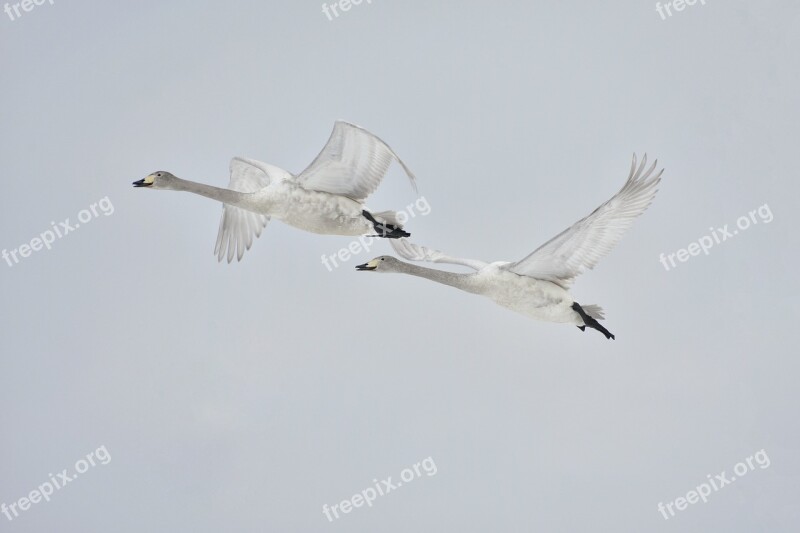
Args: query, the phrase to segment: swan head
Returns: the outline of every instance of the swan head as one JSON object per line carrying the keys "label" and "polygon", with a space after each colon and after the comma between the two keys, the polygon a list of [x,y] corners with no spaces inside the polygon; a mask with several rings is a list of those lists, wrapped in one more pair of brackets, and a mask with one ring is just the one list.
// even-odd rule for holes
{"label": "swan head", "polygon": [[394,257],[392,256],[379,256],[365,263],[354,267],[359,271],[371,271],[394,272],[398,271],[398,269],[403,263]]}
{"label": "swan head", "polygon": [[158,171],[152,173],[140,180],[133,182],[134,188],[145,187],[155,189],[174,189],[177,184],[178,178],[169,172],[163,171]]}

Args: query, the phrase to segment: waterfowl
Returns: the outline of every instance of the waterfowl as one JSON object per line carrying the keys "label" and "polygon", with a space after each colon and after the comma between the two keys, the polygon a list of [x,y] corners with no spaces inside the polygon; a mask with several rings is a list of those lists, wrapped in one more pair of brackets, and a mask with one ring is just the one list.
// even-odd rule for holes
{"label": "waterfowl", "polygon": [[460,265],[473,270],[469,273],[458,273],[423,267],[401,261],[393,256],[379,256],[364,264],[356,266],[358,271],[393,272],[416,276],[490,298],[499,305],[537,320],[575,325],[584,332],[587,327],[601,331],[609,340],[616,337],[598,322],[604,319],[603,309],[596,305],[581,305],[573,299],[568,290],[575,278],[598,263],[616,244],[635,219],[645,211],[654,198],[664,169],[654,174],[658,161],[646,170],[647,155],[638,166],[635,153],[628,178],[619,192],[592,212],[517,262],[492,262],[448,256],[437,250],[413,244],[405,238],[390,242],[396,252],[406,260]]}
{"label": "waterfowl", "polygon": [[337,121],[327,143],[311,164],[296,176],[278,167],[252,159],[234,157],[230,164],[230,181],[227,189],[181,179],[166,171],[155,172],[133,183],[134,187],[191,192],[222,202],[223,210],[214,252],[220,262],[226,256],[229,264],[235,256],[239,262],[272,217],[291,226],[317,234],[356,236],[368,234],[393,239],[409,236],[397,219],[394,211],[373,212],[364,206],[364,200],[375,191],[385,176],[392,161],[397,161],[405,172],[416,192],[415,175],[386,143],[365,129],[343,121]]}

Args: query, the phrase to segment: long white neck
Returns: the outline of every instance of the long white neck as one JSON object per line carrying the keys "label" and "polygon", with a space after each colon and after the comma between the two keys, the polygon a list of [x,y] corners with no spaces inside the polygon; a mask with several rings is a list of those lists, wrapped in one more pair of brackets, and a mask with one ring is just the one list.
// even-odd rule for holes
{"label": "long white neck", "polygon": [[217,187],[178,178],[174,178],[171,190],[190,192],[234,206],[249,210],[253,210],[253,199],[251,193],[245,193]]}
{"label": "long white neck", "polygon": [[396,272],[424,278],[442,284],[447,285],[469,292],[474,293],[478,292],[477,288],[474,283],[474,274],[456,273],[423,267],[404,262],[400,262],[395,268]]}

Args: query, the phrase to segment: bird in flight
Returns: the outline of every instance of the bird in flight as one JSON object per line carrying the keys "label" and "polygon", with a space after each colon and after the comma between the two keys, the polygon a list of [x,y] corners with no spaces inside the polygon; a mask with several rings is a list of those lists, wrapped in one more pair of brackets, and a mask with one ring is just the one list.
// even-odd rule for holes
{"label": "bird in flight", "polygon": [[186,191],[223,202],[223,210],[214,252],[220,262],[226,256],[229,264],[235,256],[239,262],[272,217],[299,229],[320,234],[354,236],[367,235],[396,239],[410,236],[398,221],[394,211],[373,212],[364,205],[364,200],[377,189],[393,161],[397,161],[405,172],[416,192],[416,177],[390,147],[378,137],[361,127],[342,121],[337,121],[328,142],[310,165],[297,176],[267,163],[240,157],[233,158],[230,164],[230,181],[227,189],[181,179],[166,171],[157,171],[133,183],[134,187],[161,190]]}
{"label": "bird in flight", "polygon": [[608,340],[616,337],[598,322],[604,319],[603,309],[596,305],[581,305],[573,299],[569,292],[570,286],[576,277],[597,264],[617,243],[636,218],[646,210],[656,194],[663,170],[656,173],[657,160],[648,170],[646,154],[638,166],[635,153],[628,178],[619,192],[588,215],[557,235],[524,258],[515,262],[488,262],[449,256],[437,250],[413,244],[406,239],[391,241],[393,248],[403,259],[458,265],[473,269],[471,273],[458,273],[423,267],[402,261],[392,256],[380,256],[355,268],[360,271],[401,273],[420,277],[489,298],[500,305],[534,319],[558,323],[574,324],[584,332],[587,327],[600,331]]}

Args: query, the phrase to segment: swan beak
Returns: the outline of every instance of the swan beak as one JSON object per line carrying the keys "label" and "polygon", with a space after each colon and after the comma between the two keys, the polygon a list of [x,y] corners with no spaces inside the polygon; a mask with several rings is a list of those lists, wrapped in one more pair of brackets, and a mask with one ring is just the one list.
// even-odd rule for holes
{"label": "swan beak", "polygon": [[149,187],[153,185],[154,179],[152,175],[150,175],[145,178],[134,182],[132,183],[134,187],[134,188],[143,187]]}
{"label": "swan beak", "polygon": [[359,271],[371,271],[376,269],[377,267],[377,261],[373,260],[364,264],[358,265],[354,268]]}

